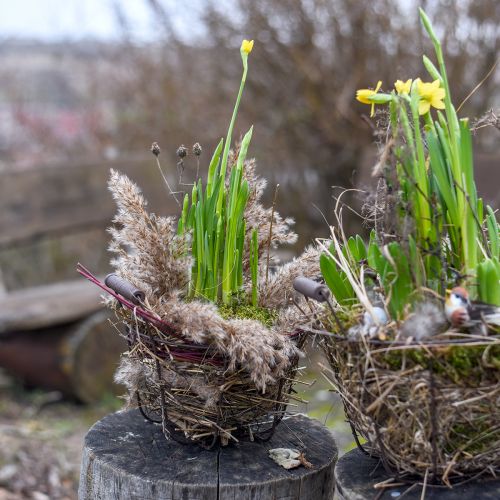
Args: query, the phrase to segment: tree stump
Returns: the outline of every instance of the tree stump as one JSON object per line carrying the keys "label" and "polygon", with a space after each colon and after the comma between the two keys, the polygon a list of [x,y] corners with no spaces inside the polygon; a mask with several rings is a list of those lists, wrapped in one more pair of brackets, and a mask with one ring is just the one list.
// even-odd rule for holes
{"label": "tree stump", "polygon": [[[386,473],[379,459],[373,458],[364,454],[356,448],[339,459],[335,469],[335,478],[337,490],[341,498],[345,500],[351,500],[396,499],[401,496],[406,500],[420,500],[422,497],[423,483],[403,484],[393,488],[375,489],[374,485],[389,479],[390,475]],[[452,489],[442,486],[435,486],[427,485],[425,493],[425,500],[469,500],[491,500],[500,498],[500,480],[482,478],[460,485],[456,485]]]}
{"label": "tree stump", "polygon": [[[217,500],[264,500],[275,499],[290,500],[294,499],[313,500],[333,499],[334,491],[334,468],[338,453],[332,434],[317,421],[301,416],[292,417],[281,422],[272,438],[267,442],[241,442],[210,451],[204,450],[195,444],[181,444],[165,438],[160,426],[144,419],[138,410],[130,410],[109,415],[94,425],[86,436],[84,444],[79,491],[79,500],[117,500],[122,499],[161,500],[176,499]],[[274,448],[292,448],[303,452],[313,468],[300,467],[287,471],[269,458],[267,451]]]}

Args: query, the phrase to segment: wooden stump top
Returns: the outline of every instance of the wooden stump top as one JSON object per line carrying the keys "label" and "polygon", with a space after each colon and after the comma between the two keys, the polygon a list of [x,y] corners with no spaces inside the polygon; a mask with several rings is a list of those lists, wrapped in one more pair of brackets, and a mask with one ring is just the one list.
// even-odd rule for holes
{"label": "wooden stump top", "polygon": [[[423,485],[415,485],[409,491],[410,484],[391,488],[375,489],[374,485],[390,478],[378,459],[369,457],[356,448],[340,458],[335,469],[336,489],[344,500],[376,500],[396,499],[401,496],[406,500],[418,500],[422,498]],[[491,500],[500,498],[500,480],[483,478],[465,484],[456,486],[452,489],[444,487],[427,486],[425,494],[425,500]]]}
{"label": "wooden stump top", "polygon": [[[332,499],[334,491],[334,468],[338,453],[334,440],[330,432],[317,421],[301,416],[292,417],[281,422],[271,440],[265,443],[241,442],[219,449],[207,451],[194,444],[183,445],[165,438],[159,425],[153,424],[144,419],[137,409],[109,415],[94,425],[86,436],[84,445],[79,492],[79,500],[102,499],[132,499],[151,500],[155,499],[242,500],[248,499],[263,500],[275,499],[286,500],[298,499],[311,500]],[[269,458],[267,451],[274,448],[292,448],[304,452],[307,460],[313,464],[313,469],[302,467],[286,471]]]}

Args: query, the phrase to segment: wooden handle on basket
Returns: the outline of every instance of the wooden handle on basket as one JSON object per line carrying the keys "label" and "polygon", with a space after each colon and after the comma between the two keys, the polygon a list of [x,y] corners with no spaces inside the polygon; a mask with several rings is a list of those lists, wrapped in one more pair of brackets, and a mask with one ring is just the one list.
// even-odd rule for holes
{"label": "wooden handle on basket", "polygon": [[294,289],[298,292],[309,298],[313,299],[319,302],[326,302],[330,295],[330,292],[327,286],[305,277],[298,277],[294,279],[293,284]]}
{"label": "wooden handle on basket", "polygon": [[145,293],[135,287],[129,282],[114,273],[112,273],[107,275],[104,281],[106,286],[107,286],[123,297],[137,305],[141,303],[145,300]]}

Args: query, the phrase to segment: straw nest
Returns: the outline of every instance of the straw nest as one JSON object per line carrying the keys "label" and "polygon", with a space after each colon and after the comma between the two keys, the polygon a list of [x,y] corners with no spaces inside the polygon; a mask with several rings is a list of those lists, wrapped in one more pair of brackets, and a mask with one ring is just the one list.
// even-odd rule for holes
{"label": "straw nest", "polygon": [[276,373],[276,379],[267,383],[265,389],[256,382],[254,377],[240,364],[232,366],[234,360],[229,354],[224,355],[210,342],[204,345],[190,344],[165,334],[149,324],[130,332],[130,352],[124,357],[115,379],[128,386],[129,394],[128,402],[130,407],[139,406],[147,418],[162,424],[165,435],[181,441],[190,440],[199,442],[202,446],[210,448],[219,441],[224,445],[242,438],[268,438],[284,414],[297,367],[298,357],[292,338],[283,340],[275,348],[278,355],[285,357],[284,349],[290,349],[285,365]]}
{"label": "straw nest", "polygon": [[329,375],[343,401],[347,417],[355,431],[367,441],[363,446],[369,453],[379,457],[388,471],[396,472],[398,476],[423,476],[450,485],[478,474],[497,475],[500,470],[500,336],[476,336],[448,332],[417,343],[372,339],[365,337],[355,339],[337,335],[323,338],[323,346],[331,367]]}
{"label": "straw nest", "polygon": [[[187,298],[186,293],[192,265],[187,249],[189,242],[177,234],[175,219],[148,213],[146,202],[137,186],[125,176],[112,171],[109,187],[119,208],[111,232],[110,250],[116,254],[112,264],[118,278],[141,291],[141,300],[135,303],[101,283],[83,268],[79,271],[112,295],[107,305],[114,310],[118,319],[117,328],[126,332],[130,351],[124,355],[115,379],[128,388],[128,406],[138,406],[147,418],[162,423],[165,435],[182,441],[191,439],[208,448],[220,441],[223,445],[246,436],[252,439],[269,437],[285,411],[296,372],[304,336],[298,333],[301,320],[298,309],[290,305],[293,278],[306,273],[319,274],[319,250],[311,247],[299,258],[268,273],[266,268],[259,268],[259,308],[220,308],[206,301]],[[292,243],[297,236],[288,229],[292,221],[282,218],[273,210],[263,208],[259,201],[265,182],[255,175],[253,162],[247,162],[245,172],[252,194],[246,210],[247,231],[259,228],[259,255],[281,243]],[[252,283],[244,282],[244,291],[248,290]],[[243,265],[247,265],[249,256],[244,254]]]}

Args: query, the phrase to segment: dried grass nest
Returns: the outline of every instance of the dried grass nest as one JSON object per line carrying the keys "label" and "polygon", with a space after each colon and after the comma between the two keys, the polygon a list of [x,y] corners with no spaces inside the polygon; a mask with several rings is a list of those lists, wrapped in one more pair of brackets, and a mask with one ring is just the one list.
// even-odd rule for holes
{"label": "dried grass nest", "polygon": [[[302,337],[295,335],[279,339],[275,345],[269,347],[283,365],[276,369],[275,378],[269,379],[265,386],[241,363],[236,363],[233,353],[222,354],[226,348],[208,338],[206,343],[194,343],[173,331],[168,333],[147,322],[142,322],[139,327],[132,327],[128,314],[116,311],[128,328],[129,351],[124,357],[115,378],[129,388],[128,407],[138,406],[148,419],[162,424],[165,436],[182,442],[195,441],[208,449],[220,441],[222,445],[244,438],[269,438],[284,414],[295,375],[299,358],[297,348],[301,345]],[[255,352],[261,350],[258,342],[254,342]],[[221,341],[230,340],[229,336]]]}
{"label": "dried grass nest", "polygon": [[451,485],[481,474],[497,476],[500,471],[500,335],[477,336],[448,332],[417,343],[381,340],[364,337],[356,339],[336,335],[323,338],[323,347],[331,368],[329,375],[343,401],[347,417],[356,433],[366,439],[365,450],[381,459],[387,470],[401,477],[408,476],[428,477],[436,482]]}
{"label": "dried grass nest", "polygon": [[[126,332],[130,350],[124,355],[115,379],[128,388],[128,407],[138,406],[147,418],[162,424],[165,435],[183,441],[195,441],[208,448],[220,442],[224,445],[245,436],[252,439],[269,437],[285,411],[296,372],[304,334],[298,333],[301,322],[300,311],[290,303],[293,279],[305,273],[319,274],[319,250],[312,246],[292,262],[278,267],[267,276],[267,268],[260,268],[259,291],[260,316],[222,314],[222,310],[212,303],[186,297],[192,264],[184,237],[178,235],[174,217],[160,217],[147,211],[147,203],[138,187],[124,175],[112,170],[109,186],[118,207],[111,233],[110,249],[116,256],[112,261],[116,276],[141,292],[139,301],[134,301],[134,294],[120,294],[120,290],[104,285],[80,265],[80,272],[111,295],[106,304],[116,312],[118,331]],[[289,228],[291,220],[281,218],[276,211],[262,207],[259,201],[266,183],[255,174],[254,162],[246,162],[244,171],[252,193],[245,212],[247,233],[258,228],[259,255],[263,254],[267,248],[294,241],[296,236]],[[249,266],[249,255],[244,255],[243,266]]]}

